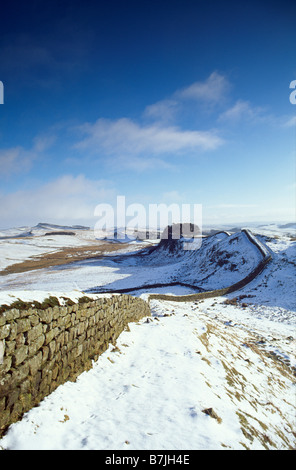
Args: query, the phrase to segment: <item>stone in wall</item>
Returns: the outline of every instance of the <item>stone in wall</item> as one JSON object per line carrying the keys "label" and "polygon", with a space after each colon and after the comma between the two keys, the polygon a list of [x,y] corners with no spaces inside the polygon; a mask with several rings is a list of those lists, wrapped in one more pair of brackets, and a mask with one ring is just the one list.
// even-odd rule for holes
{"label": "stone in wall", "polygon": [[0,365],[4,364],[3,363],[4,357],[4,352],[5,344],[3,340],[1,341],[0,342]]}

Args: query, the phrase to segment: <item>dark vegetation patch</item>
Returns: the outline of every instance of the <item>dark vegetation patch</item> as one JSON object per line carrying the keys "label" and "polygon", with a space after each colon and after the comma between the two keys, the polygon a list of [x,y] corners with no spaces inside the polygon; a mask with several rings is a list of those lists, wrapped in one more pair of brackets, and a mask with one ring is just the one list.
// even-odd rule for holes
{"label": "dark vegetation patch", "polygon": [[45,233],[44,237],[45,236],[60,235],[75,236],[75,232],[65,231],[57,231],[55,232],[49,232]]}
{"label": "dark vegetation patch", "polygon": [[51,307],[57,306],[61,306],[61,305],[58,298],[53,296],[49,296],[49,297],[45,299],[41,302],[37,301],[36,300],[32,302],[28,301],[24,301],[20,299],[18,299],[9,305],[5,304],[0,307],[0,314],[8,310],[14,309],[21,310],[27,310],[31,308],[39,309],[44,310]]}

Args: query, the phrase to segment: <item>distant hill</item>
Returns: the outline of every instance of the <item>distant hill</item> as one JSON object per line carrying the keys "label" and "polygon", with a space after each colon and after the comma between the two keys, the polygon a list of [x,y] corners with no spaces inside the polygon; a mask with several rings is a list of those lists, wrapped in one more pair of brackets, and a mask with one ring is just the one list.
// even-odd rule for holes
{"label": "distant hill", "polygon": [[38,223],[35,227],[35,228],[46,229],[50,229],[71,230],[90,230],[90,227],[79,225],[68,226],[51,224],[49,223]]}

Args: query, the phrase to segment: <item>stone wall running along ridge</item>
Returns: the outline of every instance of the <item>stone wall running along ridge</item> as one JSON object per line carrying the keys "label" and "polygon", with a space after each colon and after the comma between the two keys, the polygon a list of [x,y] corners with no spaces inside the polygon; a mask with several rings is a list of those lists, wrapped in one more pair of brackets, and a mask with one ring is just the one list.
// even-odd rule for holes
{"label": "stone wall running along ridge", "polygon": [[[257,238],[250,230],[246,229],[242,229],[242,231],[248,239],[258,250],[262,258],[257,265],[247,276],[236,283],[227,287],[215,290],[208,291],[204,291],[199,293],[184,295],[156,294],[149,294],[147,301],[149,302],[152,300],[163,300],[179,302],[190,302],[210,298],[226,295],[230,293],[234,292],[244,287],[252,281],[263,271],[266,266],[272,259],[272,255],[264,245]],[[231,235],[225,231],[227,235]]]}
{"label": "stone wall running along ridge", "polygon": [[119,335],[129,323],[150,315],[150,308],[144,300],[127,295],[115,295],[102,296],[95,300],[83,296],[76,304],[68,298],[65,306],[61,306],[57,298],[52,297],[40,304],[36,302],[29,304],[25,302],[16,302],[9,306],[0,306],[0,436],[4,434],[9,425],[19,420],[24,414],[36,405],[59,386],[69,380],[74,380],[83,372],[89,370],[92,366],[92,361],[97,359],[109,346],[109,342],[114,344]]}

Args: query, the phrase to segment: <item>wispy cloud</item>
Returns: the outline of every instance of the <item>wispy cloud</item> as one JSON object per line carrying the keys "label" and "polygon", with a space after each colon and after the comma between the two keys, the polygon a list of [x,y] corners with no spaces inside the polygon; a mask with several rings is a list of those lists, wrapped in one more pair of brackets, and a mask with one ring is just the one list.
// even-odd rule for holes
{"label": "wispy cloud", "polygon": [[228,95],[231,88],[231,85],[228,79],[220,73],[214,71],[209,77],[202,81],[197,81],[184,88],[176,90],[170,97],[159,101],[146,107],[144,114],[144,118],[151,118],[158,121],[165,122],[172,122],[180,117],[182,118],[186,110],[190,104],[194,106],[196,112],[196,106],[201,104],[211,110],[218,104],[225,101],[225,99]]}
{"label": "wispy cloud", "polygon": [[219,115],[219,121],[230,122],[237,122],[242,120],[255,121],[266,121],[271,119],[271,116],[268,115],[262,107],[257,107],[253,106],[250,102],[243,100],[237,100],[235,104],[225,111]]}
{"label": "wispy cloud", "polygon": [[33,164],[40,154],[46,150],[53,144],[54,140],[54,136],[37,136],[34,140],[32,147],[28,150],[21,146],[18,146],[5,149],[0,149],[0,176],[5,177],[10,176],[17,173],[25,172],[29,171]]}
{"label": "wispy cloud", "polygon": [[157,123],[149,125],[143,125],[126,118],[115,120],[98,119],[94,124],[85,124],[79,127],[80,132],[84,135],[83,139],[76,143],[75,148],[86,151],[98,156],[103,152],[107,155],[117,158],[127,157],[129,159],[135,159],[147,156],[151,158],[168,155],[179,155],[183,153],[193,153],[199,150],[211,150],[215,149],[223,143],[222,139],[215,133],[210,131],[184,130],[176,126],[164,126]]}
{"label": "wispy cloud", "polygon": [[223,99],[230,89],[230,83],[227,78],[223,75],[215,71],[204,81],[198,81],[183,89],[176,92],[175,96],[181,99],[191,99],[199,101],[206,101],[212,103],[216,103]]}
{"label": "wispy cloud", "polygon": [[116,172],[118,168],[120,172],[122,169],[134,171],[140,173],[153,170],[154,171],[158,171],[162,169],[169,170],[171,171],[176,169],[176,165],[163,159],[149,156],[141,156],[127,155],[125,156],[120,156],[116,158],[116,165],[114,165],[113,159],[107,161],[107,165],[112,168],[112,172]]}
{"label": "wispy cloud", "polygon": [[270,112],[265,108],[261,106],[256,106],[248,101],[238,99],[233,105],[218,116],[218,123],[228,125],[241,124],[241,123],[253,125],[267,125],[277,129],[282,128],[296,127],[296,117],[294,116],[276,115]]}
{"label": "wispy cloud", "polygon": [[222,75],[214,71],[206,80],[196,82],[185,88],[178,90],[169,97],[150,105],[145,108],[141,117],[137,121],[124,117],[114,120],[99,118],[95,123],[86,123],[76,128],[81,137],[74,146],[75,150],[83,151],[84,158],[99,159],[108,166],[108,157],[112,157],[113,168],[128,169],[138,171],[144,171],[162,168],[174,169],[176,164],[180,163],[180,157],[189,157],[196,156],[201,152],[212,151],[220,147],[225,142],[217,131],[212,129],[202,130],[184,125],[184,112],[189,106],[198,102],[207,103],[211,106],[221,100],[227,93],[230,87],[229,81]]}
{"label": "wispy cloud", "polygon": [[10,175],[18,172],[27,171],[31,166],[34,156],[33,154],[24,150],[21,146],[11,148],[7,149],[0,149],[0,175],[5,176],[10,176]]}
{"label": "wispy cloud", "polygon": [[177,99],[168,99],[162,100],[146,107],[143,114],[145,118],[151,119],[157,121],[167,122],[171,122],[175,120],[177,112],[180,106],[180,104]]}

